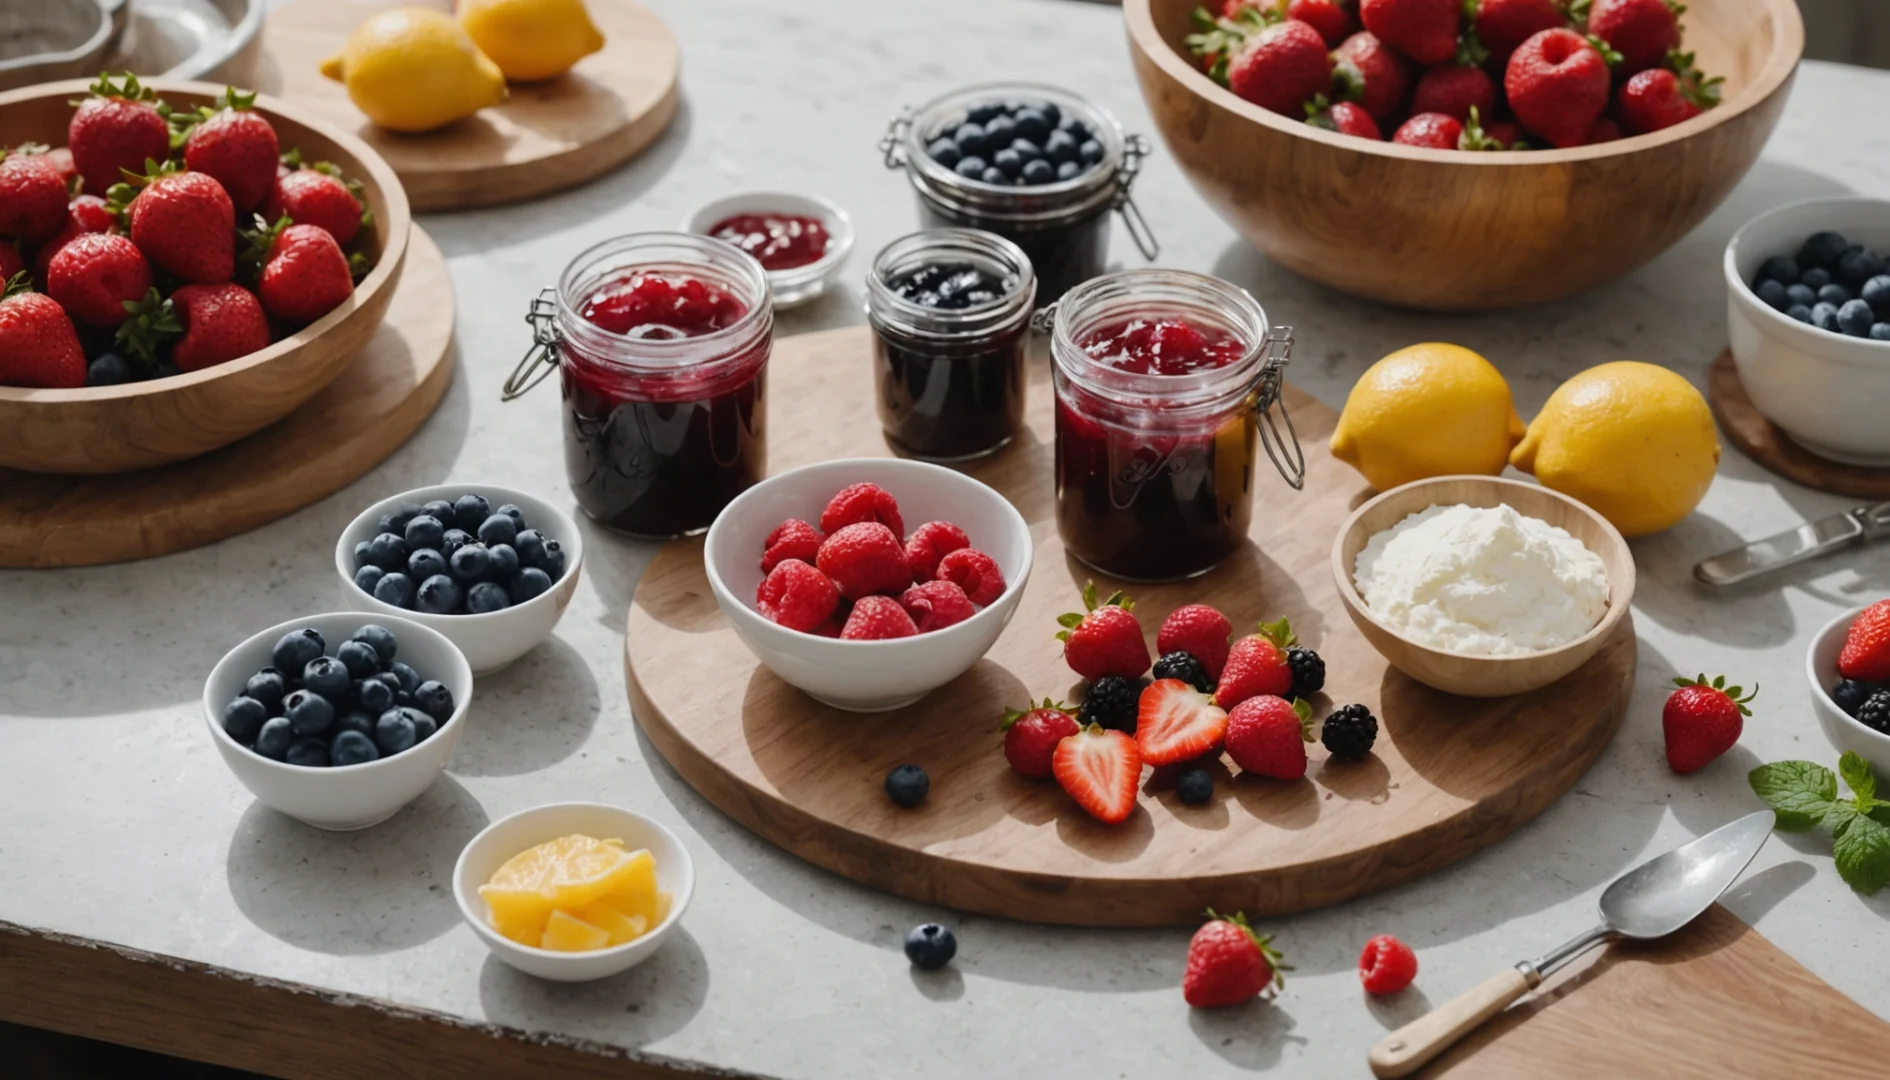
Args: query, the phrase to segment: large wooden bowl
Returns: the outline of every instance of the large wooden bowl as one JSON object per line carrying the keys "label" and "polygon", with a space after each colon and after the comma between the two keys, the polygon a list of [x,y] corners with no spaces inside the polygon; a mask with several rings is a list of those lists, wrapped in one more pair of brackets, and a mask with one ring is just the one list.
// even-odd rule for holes
{"label": "large wooden bowl", "polygon": [[[109,387],[55,390],[0,387],[0,467],[48,473],[91,474],[127,472],[195,457],[251,434],[295,410],[340,374],[373,334],[391,300],[405,261],[411,217],[406,195],[390,167],[363,142],[276,98],[258,97],[256,107],[275,127],[282,149],[299,148],[307,161],[330,160],[361,182],[375,221],[365,249],[375,266],[346,303],[314,323],[260,351],[227,363],[169,378]],[[80,80],[44,84],[0,94],[0,146],[32,141],[64,146],[73,100],[86,96],[88,82]],[[209,103],[224,90],[221,85],[156,79],[151,85],[174,106]]]}
{"label": "large wooden bowl", "polygon": [[1705,71],[1726,77],[1723,104],[1685,123],[1650,135],[1572,150],[1471,153],[1392,145],[1320,130],[1245,102],[1204,75],[1181,47],[1196,0],[1123,0],[1132,56],[1143,95],[1169,150],[1207,202],[1254,246],[1290,269],[1343,292],[1415,308],[1462,311],[1508,308],[1567,297],[1629,272],[1670,246],[1710,213],[1751,166],[1778,119],[1803,45],[1803,26],[1794,0],[1696,0],[1684,17],[1685,42]]}

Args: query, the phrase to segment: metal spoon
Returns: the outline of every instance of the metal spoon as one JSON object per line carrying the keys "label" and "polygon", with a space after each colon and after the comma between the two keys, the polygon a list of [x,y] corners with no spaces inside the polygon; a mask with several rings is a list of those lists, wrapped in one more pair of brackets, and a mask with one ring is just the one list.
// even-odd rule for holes
{"label": "metal spoon", "polygon": [[1710,906],[1739,876],[1769,836],[1775,820],[1772,810],[1762,810],[1743,817],[1634,868],[1611,883],[1599,899],[1603,923],[1534,961],[1523,961],[1385,1037],[1369,1053],[1372,1072],[1384,1080],[1407,1076],[1539,984],[1544,978],[1597,943],[1621,938],[1652,939],[1677,931]]}

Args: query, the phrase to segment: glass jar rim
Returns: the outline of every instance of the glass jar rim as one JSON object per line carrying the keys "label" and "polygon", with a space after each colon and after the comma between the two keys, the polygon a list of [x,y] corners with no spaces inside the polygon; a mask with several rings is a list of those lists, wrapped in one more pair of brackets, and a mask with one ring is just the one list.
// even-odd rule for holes
{"label": "glass jar rim", "polygon": [[[980,229],[940,228],[910,233],[887,244],[876,256],[866,278],[867,292],[866,309],[869,319],[881,314],[895,316],[899,330],[940,337],[958,337],[987,332],[1021,317],[1027,317],[1034,302],[1037,284],[1034,268],[1027,254],[1009,239]],[[895,292],[888,280],[900,265],[929,257],[963,259],[1000,269],[1016,283],[997,299],[962,309],[931,308],[917,303]]]}
{"label": "glass jar rim", "polygon": [[[559,276],[556,292],[557,320],[561,332],[592,354],[604,349],[617,354],[626,349],[639,354],[633,363],[611,355],[591,357],[619,366],[664,370],[717,359],[741,349],[772,329],[772,300],[767,276],[759,261],[732,244],[699,234],[665,231],[623,234],[594,244],[575,255]],[[710,283],[738,292],[747,309],[730,325],[701,335],[677,338],[637,338],[604,329],[585,318],[577,311],[585,296],[579,288],[602,281],[618,271],[693,274],[715,279]],[[668,254],[643,260],[632,259],[598,269],[615,256],[660,252]]]}
{"label": "glass jar rim", "polygon": [[[1271,328],[1265,310],[1246,290],[1213,276],[1182,270],[1147,268],[1120,271],[1094,278],[1071,289],[1056,303],[1052,325],[1052,356],[1057,369],[1086,391],[1125,403],[1184,398],[1179,404],[1214,403],[1254,389],[1261,378]],[[1185,375],[1133,373],[1099,363],[1078,343],[1081,332],[1112,316],[1129,317],[1139,305],[1148,305],[1152,300],[1169,311],[1203,315],[1239,337],[1245,349],[1238,362]]]}
{"label": "glass jar rim", "polygon": [[[908,176],[924,195],[950,205],[999,219],[1037,221],[1077,215],[1103,208],[1114,199],[1128,138],[1111,112],[1068,90],[1048,84],[1020,81],[996,81],[976,84],[941,95],[915,108],[903,140]],[[991,184],[962,176],[933,159],[927,151],[928,136],[935,134],[946,114],[965,111],[975,104],[995,98],[1043,99],[1086,122],[1103,146],[1105,154],[1096,166],[1069,180],[1022,187]]]}

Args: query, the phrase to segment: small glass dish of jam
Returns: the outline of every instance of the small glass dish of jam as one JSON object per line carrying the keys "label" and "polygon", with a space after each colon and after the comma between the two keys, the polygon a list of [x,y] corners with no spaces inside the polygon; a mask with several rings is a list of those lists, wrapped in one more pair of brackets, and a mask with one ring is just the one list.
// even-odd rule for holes
{"label": "small glass dish of jam", "polygon": [[805,304],[823,294],[839,276],[855,240],[850,217],[839,207],[824,198],[780,192],[758,192],[731,196],[713,201],[694,212],[684,224],[683,230],[727,242],[754,257],[765,270],[775,309],[783,310]]}
{"label": "small glass dish of jam", "polygon": [[504,386],[507,401],[528,391],[556,369],[561,376],[567,475],[580,508],[605,527],[640,537],[665,538],[703,532],[727,503],[761,479],[766,470],[766,369],[772,346],[773,316],[767,279],[758,261],[729,244],[698,235],[660,232],[628,235],[603,242],[577,255],[554,286],[541,291],[527,314],[536,342]]}
{"label": "small glass dish of jam", "polygon": [[1014,244],[994,234],[964,229],[935,229],[896,239],[879,253],[867,278],[866,312],[872,329],[877,410],[888,440],[904,455],[935,461],[957,461],[988,455],[1009,444],[1023,425],[1027,339],[1036,290],[1035,272],[1027,256]]}
{"label": "small glass dish of jam", "polygon": [[1101,276],[1073,289],[1054,307],[1051,343],[1055,392],[1055,502],[1059,532],[1068,553],[1097,570],[1126,581],[1167,581],[1209,572],[1237,550],[1248,535],[1254,509],[1256,444],[1262,445],[1287,483],[1297,490],[1304,480],[1304,458],[1280,397],[1283,370],[1291,355],[1291,327],[1270,327],[1265,313],[1247,292],[1214,277],[1171,270],[1137,270]]}

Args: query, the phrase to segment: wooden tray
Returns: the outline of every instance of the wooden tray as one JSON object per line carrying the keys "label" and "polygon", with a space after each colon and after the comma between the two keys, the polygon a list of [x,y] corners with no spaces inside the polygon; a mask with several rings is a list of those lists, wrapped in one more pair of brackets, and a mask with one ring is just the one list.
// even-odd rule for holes
{"label": "wooden tray", "polygon": [[33,568],[90,565],[152,557],[204,545],[256,528],[334,493],[385,459],[432,413],[450,381],[455,298],[443,255],[429,236],[416,226],[410,233],[407,263],[384,320],[353,363],[298,411],[253,435],[193,460],[140,472],[100,476],[66,476],[0,470],[0,566]]}
{"label": "wooden tray", "polygon": [[[1172,608],[1198,599],[1214,602],[1246,633],[1262,618],[1290,617],[1301,639],[1325,656],[1330,674],[1323,708],[1364,701],[1383,721],[1375,753],[1362,763],[1331,763],[1316,745],[1308,778],[1289,784],[1217,771],[1216,799],[1200,808],[1181,805],[1164,774],[1149,778],[1135,815],[1115,828],[1089,819],[1054,783],[1025,781],[1005,765],[997,729],[1001,710],[1030,698],[1072,698],[1077,680],[1062,661],[1055,616],[1080,606],[1079,590],[1091,572],[1065,557],[1051,516],[1052,410],[1047,365],[1033,361],[1028,430],[1009,450],[965,470],[1011,496],[1038,537],[1036,566],[1014,620],[986,658],[959,679],[906,710],[875,716],[845,714],[820,705],[760,668],[717,610],[703,574],[700,539],[671,543],[656,556],[635,590],[626,637],[627,684],[637,721],[672,765],[713,803],[752,830],[796,855],[870,886],[954,908],[1036,921],[1099,925],[1148,925],[1196,922],[1205,905],[1270,916],[1331,904],[1429,872],[1497,841],[1570,788],[1610,741],[1625,711],[1637,661],[1631,619],[1587,666],[1537,694],[1483,701],[1446,696],[1390,670],[1352,627],[1336,596],[1327,561],[1336,527],[1369,489],[1324,449],[1337,415],[1301,392],[1286,391],[1309,466],[1305,493],[1291,492],[1262,457],[1252,545],[1206,577],[1174,585],[1130,587],[1149,633]],[[867,329],[855,328],[778,341],[769,376],[773,471],[836,457],[889,455],[873,410]],[[881,791],[886,770],[908,760],[929,770],[933,790],[921,808],[902,812]]]}
{"label": "wooden tray", "polygon": [[[672,34],[654,14],[635,0],[588,0],[588,10],[607,42],[603,50],[581,60],[569,74],[545,82],[511,85],[509,100],[443,129],[418,135],[390,132],[373,125],[351,104],[344,86],[320,75],[320,61],[337,52],[359,24],[382,7],[413,6],[415,0],[291,0],[267,16],[257,77],[261,89],[299,103],[362,139],[380,153],[401,179],[414,211],[454,210],[526,200],[583,183],[617,167],[653,143],[674,116],[681,55]],[[418,5],[451,11],[445,0],[418,0]]]}
{"label": "wooden tray", "polygon": [[1804,486],[1840,495],[1878,500],[1890,499],[1890,469],[1879,469],[1834,462],[1816,455],[1804,448],[1760,413],[1743,386],[1730,350],[1721,352],[1709,369],[1707,397],[1713,414],[1729,440],[1748,457],[1770,471]]}

